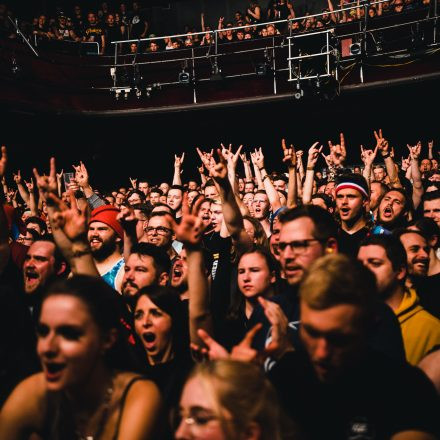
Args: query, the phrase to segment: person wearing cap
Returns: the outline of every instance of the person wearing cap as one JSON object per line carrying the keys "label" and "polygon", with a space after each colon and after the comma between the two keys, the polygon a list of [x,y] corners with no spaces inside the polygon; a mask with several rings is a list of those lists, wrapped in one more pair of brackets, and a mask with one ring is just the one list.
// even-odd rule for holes
{"label": "person wearing cap", "polygon": [[369,200],[369,191],[367,182],[363,176],[356,174],[347,174],[338,176],[335,187],[336,203],[337,210],[340,218],[340,228],[338,236],[339,252],[355,257],[358,251],[360,243],[368,234],[370,229],[367,224],[367,219]]}
{"label": "person wearing cap", "polygon": [[104,280],[112,287],[120,292],[124,271],[124,260],[121,253],[121,248],[123,241],[123,228],[116,218],[120,210],[110,205],[103,205],[93,210],[91,216],[89,224],[88,237],[93,258],[99,273]]}

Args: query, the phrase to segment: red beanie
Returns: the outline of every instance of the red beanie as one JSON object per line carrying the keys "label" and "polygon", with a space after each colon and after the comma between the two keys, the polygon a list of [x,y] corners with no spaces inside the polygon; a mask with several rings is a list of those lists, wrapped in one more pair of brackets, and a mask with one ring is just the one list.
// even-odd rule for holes
{"label": "red beanie", "polygon": [[116,218],[120,211],[112,205],[104,205],[94,209],[91,213],[91,217],[89,223],[90,224],[93,222],[98,221],[103,223],[111,227],[116,233],[120,238],[123,238],[124,233],[123,229],[121,225]]}

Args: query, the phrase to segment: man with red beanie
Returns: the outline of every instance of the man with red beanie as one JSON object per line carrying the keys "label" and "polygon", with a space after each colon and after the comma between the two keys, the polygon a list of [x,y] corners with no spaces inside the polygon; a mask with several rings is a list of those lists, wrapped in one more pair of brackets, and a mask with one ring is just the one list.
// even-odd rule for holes
{"label": "man with red beanie", "polygon": [[102,278],[112,287],[118,291],[121,291],[121,285],[124,272],[124,260],[121,253],[121,248],[123,241],[123,228],[116,218],[120,210],[110,205],[104,205],[92,210],[91,217],[89,223],[88,238],[95,263],[98,270]]}

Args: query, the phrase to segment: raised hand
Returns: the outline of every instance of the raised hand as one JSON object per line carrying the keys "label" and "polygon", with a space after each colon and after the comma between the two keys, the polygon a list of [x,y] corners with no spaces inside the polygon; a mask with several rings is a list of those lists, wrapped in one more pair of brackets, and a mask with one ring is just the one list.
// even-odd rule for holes
{"label": "raised hand", "polygon": [[360,145],[361,155],[361,159],[365,165],[365,166],[372,165],[373,162],[376,157],[378,149],[378,146],[375,147],[374,151],[372,150],[364,149],[363,145]]}
{"label": "raised hand", "polygon": [[241,155],[240,153],[240,157],[243,163],[245,164],[249,164],[250,162],[251,161],[247,158],[247,154],[246,153],[242,153]]}
{"label": "raised hand", "polygon": [[415,146],[411,146],[407,144],[407,148],[408,147],[411,160],[415,160],[416,162],[419,158],[421,153],[421,141],[419,141]]}
{"label": "raised hand", "polygon": [[80,165],[77,166],[73,165],[73,167],[75,171],[75,179],[79,186],[83,188],[89,186],[89,177],[88,172],[83,162],[81,160]]}
{"label": "raised hand", "polygon": [[233,347],[230,355],[230,359],[239,361],[244,362],[251,362],[257,360],[259,353],[256,349],[252,348],[253,339],[258,332],[262,328],[262,324],[258,322],[253,328],[248,331],[242,341],[237,345]]}
{"label": "raised hand", "polygon": [[50,160],[50,171],[49,176],[39,174],[38,170],[34,167],[33,171],[36,181],[37,186],[43,198],[47,200],[49,193],[56,194],[57,192],[57,185],[56,168],[55,159],[53,156]]}
{"label": "raised hand", "polygon": [[271,324],[271,342],[267,345],[262,353],[264,357],[270,356],[276,359],[280,359],[286,351],[293,350],[293,347],[288,337],[288,319],[278,304],[260,297],[258,300],[264,311],[267,318]]}
{"label": "raised hand", "polygon": [[138,179],[129,177],[130,183],[132,188],[135,189],[137,188],[137,180]]}
{"label": "raised hand", "polygon": [[174,167],[177,168],[181,168],[183,164],[185,155],[184,151],[181,156],[175,155]]}
{"label": "raised hand", "polygon": [[217,151],[219,158],[219,162],[217,163],[214,162],[215,165],[210,169],[210,176],[220,184],[225,181],[227,180],[228,176],[227,166],[227,162],[220,149],[217,150]]}
{"label": "raised hand", "polygon": [[131,206],[127,205],[122,205],[120,209],[120,211],[117,215],[116,219],[120,222],[122,226],[125,231],[131,231],[136,228],[137,223],[138,219],[136,217],[134,210]]}
{"label": "raised hand", "polygon": [[57,181],[61,181],[62,178],[64,174],[63,168],[60,172],[61,173],[56,173],[56,175]]}
{"label": "raised hand", "polygon": [[318,159],[322,151],[323,147],[322,144],[318,149],[319,142],[315,142],[309,149],[308,153],[307,164],[307,169],[311,169],[315,167]]}
{"label": "raised hand", "polygon": [[411,163],[411,156],[407,157],[409,158],[402,158],[401,169],[405,172],[410,167]]}
{"label": "raised hand", "polygon": [[7,192],[6,196],[9,203],[15,201],[17,196],[18,190],[11,189]]}
{"label": "raised hand", "polygon": [[32,177],[29,182],[25,180],[26,181],[24,181],[29,193],[32,193],[34,190],[34,183]]}
{"label": "raised hand", "polygon": [[203,152],[198,148],[196,148],[203,165],[204,165],[208,172],[210,172],[211,169],[215,162],[213,159],[213,150],[212,148],[210,153]]}
{"label": "raised hand", "polygon": [[198,210],[204,201],[202,197],[193,208],[193,212],[191,214],[188,202],[188,197],[187,193],[184,193],[182,204],[182,216],[180,224],[177,224],[171,216],[169,216],[177,240],[183,243],[186,248],[190,248],[199,247],[202,239],[205,227],[201,218],[198,217]]}
{"label": "raised hand", "polygon": [[69,241],[73,243],[76,242],[87,242],[88,221],[87,214],[87,210],[81,212],[78,208],[73,192],[69,190],[70,203],[70,207],[62,200],[52,193],[47,196],[52,202],[52,203],[57,209],[52,216],[52,226],[57,229],[61,229]]}
{"label": "raised hand", "polygon": [[13,174],[13,178],[15,183],[18,185],[22,182],[22,179],[20,170],[18,170],[16,174]]}
{"label": "raised hand", "polygon": [[346,154],[345,138],[343,133],[341,131],[340,136],[340,143],[338,144],[334,144],[329,139],[328,144],[330,148],[330,154],[332,162],[335,166],[338,166],[343,165],[344,161],[345,163],[347,152]]}
{"label": "raised hand", "polygon": [[201,347],[191,342],[191,349],[196,352],[200,353],[202,356],[206,357],[210,360],[223,360],[229,358],[229,354],[227,350],[220,344],[216,341],[203,329],[196,330],[198,335],[206,346],[207,347]]}
{"label": "raised hand", "polygon": [[382,155],[382,156],[386,156],[390,154],[390,150],[388,141],[383,137],[382,129],[379,129],[379,131],[374,131],[374,135],[376,140],[376,148],[378,148]]}
{"label": "raised hand", "polygon": [[259,149],[255,149],[254,152],[255,153],[251,153],[251,157],[252,161],[260,170],[264,168],[264,155],[262,151],[262,150],[261,146]]}
{"label": "raised hand", "polygon": [[7,165],[7,150],[5,146],[2,146],[1,149],[0,168],[0,179],[3,179],[4,176],[6,171]]}
{"label": "raised hand", "polygon": [[285,139],[282,139],[281,144],[283,152],[283,161],[287,166],[289,168],[295,168],[297,164],[297,157],[293,144],[290,144],[290,148],[287,148]]}

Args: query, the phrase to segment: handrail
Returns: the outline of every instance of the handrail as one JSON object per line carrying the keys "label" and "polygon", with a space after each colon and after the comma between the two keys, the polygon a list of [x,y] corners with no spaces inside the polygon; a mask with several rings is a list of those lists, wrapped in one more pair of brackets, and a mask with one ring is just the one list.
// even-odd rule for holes
{"label": "handrail", "polygon": [[18,35],[20,35],[25,42],[32,51],[38,58],[39,56],[39,55],[35,49],[24,35],[18,25],[17,20],[15,22],[8,14],[8,18],[15,28]]}

